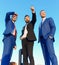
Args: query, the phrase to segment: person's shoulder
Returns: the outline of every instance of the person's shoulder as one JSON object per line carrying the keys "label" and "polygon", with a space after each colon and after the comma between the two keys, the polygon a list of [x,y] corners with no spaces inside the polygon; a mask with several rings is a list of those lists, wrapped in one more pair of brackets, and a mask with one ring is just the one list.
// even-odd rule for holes
{"label": "person's shoulder", "polygon": [[27,25],[30,26],[32,25],[32,22],[31,22]]}
{"label": "person's shoulder", "polygon": [[55,22],[54,21],[52,17],[48,17],[50,18],[47,18],[49,23]]}
{"label": "person's shoulder", "polygon": [[11,25],[10,26],[15,24],[11,21],[13,20],[9,20],[7,24],[7,25]]}
{"label": "person's shoulder", "polygon": [[24,24],[23,28],[24,30],[25,26]]}
{"label": "person's shoulder", "polygon": [[49,20],[53,20],[53,18],[51,17],[46,18]]}

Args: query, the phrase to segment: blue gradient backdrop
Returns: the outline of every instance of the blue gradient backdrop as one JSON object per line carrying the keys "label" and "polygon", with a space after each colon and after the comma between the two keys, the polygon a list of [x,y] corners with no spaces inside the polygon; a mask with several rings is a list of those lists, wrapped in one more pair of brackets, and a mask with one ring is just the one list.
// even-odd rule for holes
{"label": "blue gradient backdrop", "polygon": [[[18,13],[18,18],[16,23],[16,27],[18,32],[17,37],[17,42],[16,40],[17,44],[17,50],[14,50],[13,53],[11,61],[14,61],[18,63],[18,59],[19,49],[21,49],[22,48],[20,39],[18,38],[20,37],[22,28],[25,24],[24,19],[24,17],[26,14],[30,15],[30,19],[32,17],[31,14],[32,16],[31,12],[30,7],[33,5],[35,8],[37,16],[37,22],[35,26],[35,31],[34,29],[37,39],[38,39],[38,30],[39,25],[41,21],[41,19],[39,13],[41,9],[44,9],[46,11],[47,15],[47,17],[52,17],[54,19],[56,26],[56,31],[55,38],[56,40],[54,44],[55,50],[58,60],[59,63],[59,0],[1,0],[0,3],[0,60],[2,58],[3,46],[3,41],[2,43],[3,36],[3,32],[5,29],[5,16],[6,12],[13,11]],[[44,61],[41,48],[40,43],[38,45],[38,41],[37,43],[38,40],[34,43],[36,44],[34,44],[34,49],[33,53],[34,53],[35,64],[38,65],[44,65]]]}

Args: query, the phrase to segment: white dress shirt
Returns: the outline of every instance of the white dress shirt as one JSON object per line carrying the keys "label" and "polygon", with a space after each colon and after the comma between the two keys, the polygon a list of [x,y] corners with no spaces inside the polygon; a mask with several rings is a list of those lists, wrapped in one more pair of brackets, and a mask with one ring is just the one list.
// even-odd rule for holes
{"label": "white dress shirt", "polygon": [[24,30],[24,33],[21,38],[22,39],[26,38],[28,33],[27,28],[27,23]]}
{"label": "white dress shirt", "polygon": [[[16,32],[16,26],[14,29],[11,34],[15,36]],[[13,21],[14,25],[15,26],[15,23]]]}
{"label": "white dress shirt", "polygon": [[46,17],[44,18],[42,18],[42,25],[46,19]]}

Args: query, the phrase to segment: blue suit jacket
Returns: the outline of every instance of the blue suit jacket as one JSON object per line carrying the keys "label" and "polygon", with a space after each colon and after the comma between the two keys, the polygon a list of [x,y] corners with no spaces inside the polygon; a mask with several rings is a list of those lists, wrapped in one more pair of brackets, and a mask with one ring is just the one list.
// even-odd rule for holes
{"label": "blue suit jacket", "polygon": [[6,15],[5,22],[6,28],[4,32],[4,35],[7,34],[11,33],[14,28],[14,24],[12,22],[10,18],[10,16],[14,14],[14,12],[8,12]]}
{"label": "blue suit jacket", "polygon": [[[50,36],[52,36],[54,39],[54,36],[56,28],[54,22],[54,20],[50,17],[51,18],[46,18],[46,19],[43,24],[39,27],[39,36],[38,41],[39,43],[40,39],[41,34],[42,34],[44,39],[46,39]],[[42,31],[42,32],[41,33],[41,31]]]}
{"label": "blue suit jacket", "polygon": [[[6,15],[5,22],[6,28],[3,34],[4,34],[4,38],[3,41],[8,38],[13,40],[10,42],[13,42],[13,46],[15,46],[16,45],[15,40],[16,42],[16,37],[15,37],[11,34],[13,31],[15,27],[14,24],[10,18],[11,17],[9,16],[14,14],[14,12],[8,12]],[[5,42],[7,42],[6,40]]]}

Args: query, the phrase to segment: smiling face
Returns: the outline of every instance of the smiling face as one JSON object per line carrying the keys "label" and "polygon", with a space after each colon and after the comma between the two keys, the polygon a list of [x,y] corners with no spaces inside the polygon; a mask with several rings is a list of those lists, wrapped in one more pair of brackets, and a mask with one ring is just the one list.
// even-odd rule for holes
{"label": "smiling face", "polygon": [[27,14],[27,16],[25,16],[25,22],[28,23],[30,22],[30,18]]}
{"label": "smiling face", "polygon": [[46,13],[43,9],[40,13],[41,18],[45,18],[46,17]]}
{"label": "smiling face", "polygon": [[15,14],[13,15],[12,16],[12,21],[14,21],[14,23],[17,19],[17,15]]}

